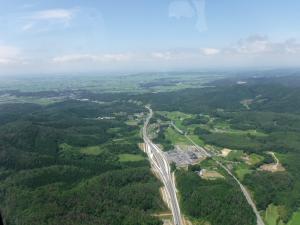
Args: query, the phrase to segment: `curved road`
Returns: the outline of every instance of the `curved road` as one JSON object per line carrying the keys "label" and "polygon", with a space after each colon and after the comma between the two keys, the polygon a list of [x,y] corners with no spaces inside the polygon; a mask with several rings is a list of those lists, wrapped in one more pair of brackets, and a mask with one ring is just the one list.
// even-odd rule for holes
{"label": "curved road", "polygon": [[[265,225],[263,220],[261,217],[260,213],[259,213],[255,204],[246,188],[244,186],[236,177],[227,167],[217,160],[212,158],[217,164],[221,167],[236,181],[245,197],[248,203],[252,208],[252,209],[256,216],[257,220],[257,225]],[[172,126],[178,131],[186,137],[198,150],[203,152],[207,157],[211,157],[212,155],[209,153],[203,148],[202,148],[198,145],[187,135],[181,130],[172,122]],[[274,157],[276,157],[274,153],[273,152]],[[277,159],[276,161],[278,162],[278,159],[276,158]]]}
{"label": "curved road", "polygon": [[145,144],[145,150],[151,163],[152,168],[156,171],[159,176],[165,187],[168,202],[172,212],[174,225],[183,225],[182,218],[178,201],[176,194],[176,189],[175,184],[170,171],[170,167],[168,162],[164,154],[160,148],[151,141],[147,134],[147,129],[149,122],[153,115],[153,111],[150,107],[146,107],[150,112],[144,124],[143,131],[142,131]]}

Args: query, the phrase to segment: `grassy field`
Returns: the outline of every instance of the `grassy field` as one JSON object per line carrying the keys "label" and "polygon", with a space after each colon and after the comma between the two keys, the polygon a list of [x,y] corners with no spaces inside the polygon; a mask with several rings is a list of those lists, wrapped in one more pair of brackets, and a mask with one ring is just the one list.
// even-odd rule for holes
{"label": "grassy field", "polygon": [[188,135],[188,137],[190,137],[197,145],[201,146],[205,146],[205,143],[204,142],[199,136],[195,135]]}
{"label": "grassy field", "polygon": [[138,121],[134,120],[129,120],[125,122],[127,125],[134,126],[138,125]]}
{"label": "grassy field", "polygon": [[170,127],[168,128],[167,129],[165,134],[166,136],[166,138],[172,142],[172,144],[176,145],[179,144],[189,145],[190,143],[186,138],[185,136],[180,134],[172,128]]}
{"label": "grassy field", "polygon": [[224,176],[225,178],[227,175],[227,173],[220,167],[219,166],[214,160],[210,159],[209,160],[205,160],[200,163],[201,169],[206,169],[208,171],[214,171]]}
{"label": "grassy field", "polygon": [[250,174],[252,172],[248,167],[247,165],[241,164],[237,166],[234,171],[236,174],[239,180],[242,181],[244,179],[245,175]]}
{"label": "grassy field", "polygon": [[207,221],[199,219],[191,219],[192,224],[195,225],[212,225]]}
{"label": "grassy field", "polygon": [[79,148],[75,147],[72,146],[67,144],[67,143],[63,143],[59,145],[60,153],[60,155],[66,155],[71,154],[75,151],[76,152],[79,150],[77,149]]}
{"label": "grassy field", "polygon": [[225,133],[239,135],[250,135],[260,137],[264,137],[268,136],[268,135],[260,131],[254,130],[242,130],[232,129],[230,126],[230,124],[224,121],[221,122],[213,123],[214,130],[210,130],[213,132],[221,133]]}
{"label": "grassy field", "polygon": [[181,129],[185,130],[186,128],[186,127],[182,125],[182,121],[189,118],[193,117],[194,116],[190,114],[186,114],[181,112],[175,111],[171,112],[167,112],[163,111],[164,112],[158,112],[159,114],[164,116],[168,118],[170,121],[174,122],[176,126],[180,129]]}
{"label": "grassy field", "polygon": [[[230,131],[230,124],[225,121],[221,121],[215,122],[215,121],[213,122],[214,128],[221,130],[228,131]],[[232,129],[231,131],[233,131]]]}
{"label": "grassy field", "polygon": [[122,162],[132,162],[141,161],[145,160],[145,157],[141,156],[143,155],[127,154],[119,154],[118,157],[119,157],[119,161]]}
{"label": "grassy field", "polygon": [[172,120],[176,121],[179,120],[181,121],[185,119],[193,117],[192,116],[192,115],[184,113],[178,111],[174,111],[172,112],[162,112],[163,114]]}
{"label": "grassy field", "polygon": [[85,147],[80,149],[80,152],[84,154],[91,155],[98,155],[102,153],[103,151],[103,149],[99,146],[88,146],[90,147]]}
{"label": "grassy field", "polygon": [[251,165],[255,165],[259,163],[264,160],[264,157],[257,154],[252,154],[249,156],[249,161],[247,162]]}
{"label": "grassy field", "polygon": [[269,205],[265,213],[265,217],[264,218],[266,225],[284,225],[284,224],[280,219],[279,211],[279,207],[271,204],[272,205]]}
{"label": "grassy field", "polygon": [[300,212],[295,212],[297,213],[294,213],[292,218],[291,221],[286,225],[299,225],[300,223]]}
{"label": "grassy field", "polygon": [[49,98],[45,98],[31,97],[27,97],[5,96],[0,96],[0,104],[9,103],[31,103],[40,105],[44,105],[44,106],[58,102],[62,101],[62,99],[54,99],[56,100]]}
{"label": "grassy field", "polygon": [[120,128],[118,127],[114,127],[116,128],[110,128],[108,129],[108,133],[112,134],[120,132]]}
{"label": "grassy field", "polygon": [[232,151],[228,154],[227,159],[231,161],[239,161],[243,160],[241,158],[243,155],[244,154],[243,151],[235,150],[233,151]]}

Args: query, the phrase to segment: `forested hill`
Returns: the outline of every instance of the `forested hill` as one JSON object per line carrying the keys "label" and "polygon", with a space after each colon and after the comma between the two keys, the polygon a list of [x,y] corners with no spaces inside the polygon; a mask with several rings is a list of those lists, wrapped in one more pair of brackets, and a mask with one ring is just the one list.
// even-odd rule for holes
{"label": "forested hill", "polygon": [[238,83],[242,83],[250,85],[258,85],[256,84],[265,85],[275,84],[290,87],[300,87],[300,73],[299,71],[295,71],[292,76],[291,73],[287,73],[287,75],[281,74],[279,72],[276,76],[276,73],[267,75],[264,73],[256,74],[252,74],[252,76],[237,76],[229,78],[220,79],[210,82],[210,84],[208,85],[215,86],[232,86]]}
{"label": "forested hill", "polygon": [[[159,194],[160,182],[151,174],[147,158],[136,145],[142,141],[139,135],[140,126],[127,124],[128,117],[143,111],[143,107],[127,102],[113,102],[102,104],[71,100],[42,107],[32,104],[6,104],[0,105],[0,211],[7,225],[48,225],[52,224],[79,225],[85,224],[134,225],[147,224],[158,225],[162,222],[151,215],[165,209]],[[108,119],[95,119],[101,116]]]}
{"label": "forested hill", "polygon": [[[158,93],[146,94],[142,96],[138,96],[138,99],[151,104],[155,109],[169,111],[180,111],[189,113],[210,112],[219,109],[233,111],[267,111],[293,113],[300,113],[300,88],[271,82],[273,80],[269,78],[269,82],[260,83],[260,80],[256,80],[257,82],[235,84],[229,85],[223,85],[219,84],[218,86],[208,88],[190,89],[169,93]],[[245,107],[244,101],[249,107]]]}

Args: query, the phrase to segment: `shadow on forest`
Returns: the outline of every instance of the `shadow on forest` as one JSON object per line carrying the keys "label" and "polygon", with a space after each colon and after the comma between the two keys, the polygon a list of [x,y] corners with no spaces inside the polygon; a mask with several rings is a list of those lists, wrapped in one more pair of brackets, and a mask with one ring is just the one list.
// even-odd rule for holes
{"label": "shadow on forest", "polygon": [[3,218],[2,217],[1,210],[0,212],[0,225],[4,225]]}

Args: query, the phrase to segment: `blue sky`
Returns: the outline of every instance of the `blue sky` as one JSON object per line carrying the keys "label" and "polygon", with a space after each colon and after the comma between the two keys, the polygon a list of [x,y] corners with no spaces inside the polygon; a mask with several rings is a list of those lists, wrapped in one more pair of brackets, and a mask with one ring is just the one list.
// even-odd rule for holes
{"label": "blue sky", "polygon": [[20,0],[0,1],[0,74],[23,73],[42,73],[108,71],[146,71],[235,67],[275,67],[300,66],[298,60],[300,53],[300,1],[296,0],[124,0],[34,0],[28,1]]}

